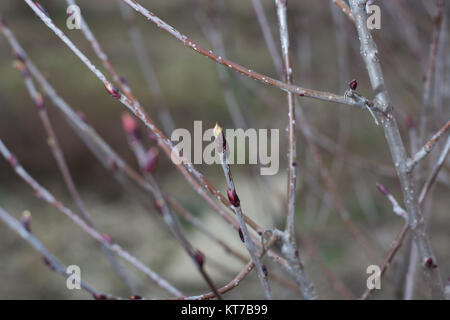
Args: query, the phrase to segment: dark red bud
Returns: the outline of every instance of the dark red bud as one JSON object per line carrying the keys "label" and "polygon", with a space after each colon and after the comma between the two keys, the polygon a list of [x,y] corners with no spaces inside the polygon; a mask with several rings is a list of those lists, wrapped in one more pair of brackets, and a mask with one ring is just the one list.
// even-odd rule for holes
{"label": "dark red bud", "polygon": [[376,186],[381,193],[385,196],[388,196],[390,194],[388,190],[384,186],[379,183],[376,183]]}
{"label": "dark red bud", "polygon": [[48,257],[43,256],[42,258],[45,265],[49,268],[54,271],[55,269],[53,265],[47,258]]}
{"label": "dark red bud", "polygon": [[34,2],[35,4],[39,9],[41,11],[48,17],[50,17],[47,11],[39,2],[35,1]]}
{"label": "dark red bud", "polygon": [[227,189],[227,192],[228,198],[231,204],[235,207],[239,207],[240,203],[240,200],[238,196],[234,190]]}
{"label": "dark red bud", "polygon": [[31,232],[30,223],[31,225],[31,213],[27,210],[22,213],[22,215],[21,222],[24,228],[29,232]]}
{"label": "dark red bud", "polygon": [[349,86],[351,90],[356,90],[357,88],[358,83],[357,83],[356,79],[353,79],[353,80],[349,82]]}
{"label": "dark red bud", "polygon": [[204,256],[202,252],[198,250],[197,250],[195,254],[195,258],[196,262],[200,268],[202,268],[204,264]]}
{"label": "dark red bud", "polygon": [[96,293],[92,294],[92,295],[95,300],[106,300],[107,298],[107,296],[103,294],[99,294]]}
{"label": "dark red bud", "polygon": [[143,298],[141,296],[137,295],[132,295],[130,298],[130,300],[142,300]]}
{"label": "dark red bud", "polygon": [[426,259],[425,265],[427,265],[425,266],[431,269],[437,268],[437,266],[434,261],[433,258],[429,257],[430,258]]}
{"label": "dark red bud", "polygon": [[244,240],[244,236],[241,228],[238,229],[239,236],[242,242],[246,242]]}
{"label": "dark red bud", "polygon": [[117,99],[120,99],[121,95],[120,91],[109,82],[108,81],[105,85],[106,90],[107,90],[110,95]]}
{"label": "dark red bud", "polygon": [[157,147],[153,147],[148,151],[147,155],[146,164],[144,170],[149,173],[151,173],[155,171],[157,164],[158,160],[159,150]]}
{"label": "dark red bud", "polygon": [[102,234],[101,235],[103,239],[104,240],[108,243],[111,244],[113,243],[111,238],[108,234],[104,233]]}
{"label": "dark red bud", "polygon": [[266,278],[268,275],[268,271],[266,266],[264,265],[262,265],[262,269],[265,276]]}

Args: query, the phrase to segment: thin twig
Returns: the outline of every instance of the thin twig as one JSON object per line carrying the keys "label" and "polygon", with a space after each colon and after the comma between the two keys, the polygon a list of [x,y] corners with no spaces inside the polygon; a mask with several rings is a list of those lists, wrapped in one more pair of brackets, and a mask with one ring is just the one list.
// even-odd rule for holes
{"label": "thin twig", "polygon": [[255,245],[252,240],[248,231],[247,226],[244,220],[239,198],[236,191],[228,159],[227,153],[229,152],[225,136],[220,126],[217,123],[214,132],[216,138],[217,146],[217,150],[221,159],[221,163],[227,184],[227,195],[238,220],[243,237],[244,243],[256,267],[256,270],[267,299],[271,300],[273,298],[261,263],[256,252]]}
{"label": "thin twig", "polygon": [[[297,167],[295,120],[295,97],[293,93],[287,92],[288,114],[288,161],[287,204],[288,208],[287,212],[285,234],[283,238],[284,242],[282,250],[290,264],[292,269],[296,273],[295,278],[298,279],[298,284],[305,299],[316,299],[315,289],[305,270],[298,251],[295,238],[295,208],[296,186],[296,165]],[[287,19],[287,0],[275,0],[279,25],[280,38],[283,61],[284,80],[290,85],[293,81],[293,75],[290,54],[290,46]]]}
{"label": "thin twig", "polygon": [[440,137],[444,135],[450,128],[450,119],[438,132],[434,134],[430,140],[418,151],[409,159],[407,164],[409,172],[410,171],[412,171],[416,165],[428,155],[431,151]]}

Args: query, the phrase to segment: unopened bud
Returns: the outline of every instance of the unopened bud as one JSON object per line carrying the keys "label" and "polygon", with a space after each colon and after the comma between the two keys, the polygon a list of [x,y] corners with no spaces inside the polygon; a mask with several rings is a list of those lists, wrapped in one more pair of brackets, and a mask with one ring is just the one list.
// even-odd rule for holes
{"label": "unopened bud", "polygon": [[120,91],[114,86],[109,82],[108,81],[105,85],[105,87],[108,92],[112,96],[117,99],[120,99],[121,95]]}
{"label": "unopened bud", "polygon": [[124,112],[121,117],[122,122],[122,126],[127,135],[130,135],[139,140],[141,136],[140,133],[137,121],[136,120],[131,114]]}
{"label": "unopened bud", "polygon": [[235,191],[236,190],[227,189],[227,192],[228,198],[231,204],[235,207],[239,207],[240,203],[240,200],[238,196]]}
{"label": "unopened bud", "polygon": [[142,300],[143,298],[141,296],[137,295],[132,295],[130,298],[130,300]]}
{"label": "unopened bud", "polygon": [[196,262],[200,268],[202,268],[204,264],[204,256],[202,252],[198,250],[197,250],[195,254],[195,258]]}
{"label": "unopened bud", "polygon": [[353,79],[353,80],[348,83],[350,84],[348,84],[351,90],[356,90],[357,88],[357,86],[358,84],[356,79]]}
{"label": "unopened bud", "polygon": [[376,183],[376,186],[381,193],[385,196],[388,196],[390,194],[388,190],[384,186],[379,183]]}
{"label": "unopened bud", "polygon": [[34,2],[36,6],[41,11],[48,17],[50,17],[48,12],[39,2],[35,1]]}
{"label": "unopened bud", "polygon": [[43,96],[42,94],[38,92],[35,99],[35,103],[36,107],[38,110],[42,110],[44,106],[44,101]]}
{"label": "unopened bud", "polygon": [[96,293],[92,294],[92,295],[95,300],[106,300],[107,298],[107,296],[103,294],[99,294]]}
{"label": "unopened bud", "polygon": [[22,213],[22,215],[21,222],[24,228],[29,232],[31,232],[30,223],[31,225],[31,215],[30,211],[26,210]]}
{"label": "unopened bud", "polygon": [[239,227],[238,231],[239,235],[240,238],[242,242],[245,242],[243,233],[241,228]]}

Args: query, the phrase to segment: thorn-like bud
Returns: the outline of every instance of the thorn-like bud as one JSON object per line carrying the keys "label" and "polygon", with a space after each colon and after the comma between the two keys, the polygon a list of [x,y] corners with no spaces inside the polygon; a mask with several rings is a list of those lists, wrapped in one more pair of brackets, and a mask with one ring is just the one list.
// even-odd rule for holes
{"label": "thorn-like bud", "polygon": [[195,254],[195,258],[196,262],[200,268],[203,268],[204,262],[204,256],[202,252],[198,250],[197,250]]}
{"label": "thorn-like bud", "polygon": [[123,129],[126,133],[126,134],[134,137],[135,139],[140,140],[141,136],[138,124],[136,120],[130,113],[124,112],[121,117],[122,125]]}
{"label": "thorn-like bud", "polygon": [[376,185],[376,186],[381,193],[385,196],[388,196],[390,193],[386,187],[385,187],[381,184],[377,182]]}
{"label": "thorn-like bud", "polygon": [[152,147],[147,153],[146,157],[146,161],[145,168],[144,167],[145,172],[150,173],[154,172],[157,166],[159,151],[160,150],[156,147]]}
{"label": "thorn-like bud", "polygon": [[105,85],[106,90],[107,90],[110,95],[117,99],[120,99],[121,95],[120,91],[111,83],[109,82],[108,81]]}
{"label": "thorn-like bud", "polygon": [[424,264],[425,264],[426,267],[432,269],[437,268],[437,266],[432,257],[430,257],[426,259]]}
{"label": "thorn-like bud", "polygon": [[242,242],[245,242],[243,233],[241,228],[239,227],[238,231],[239,235],[240,238]]}
{"label": "thorn-like bud", "polygon": [[39,2],[35,1],[34,2],[36,6],[37,6],[39,10],[43,12],[47,17],[50,17],[48,12]]}
{"label": "thorn-like bud", "polygon": [[141,296],[137,295],[132,295],[130,298],[130,300],[142,300],[143,298]]}
{"label": "thorn-like bud", "polygon": [[22,224],[25,229],[29,232],[31,232],[31,227],[30,229],[31,221],[31,215],[30,211],[26,210],[22,213],[21,222]]}
{"label": "thorn-like bud", "polygon": [[96,293],[92,294],[92,295],[95,300],[106,300],[107,298],[107,296],[103,294],[99,294]]}
{"label": "thorn-like bud", "polygon": [[227,192],[228,198],[231,204],[235,207],[239,207],[240,203],[240,200],[235,190],[227,189]]}
{"label": "thorn-like bud", "polygon": [[348,83],[350,84],[348,84],[351,90],[356,90],[358,85],[357,81],[358,80],[354,79],[353,80]]}
{"label": "thorn-like bud", "polygon": [[263,264],[262,267],[263,272],[265,277],[267,278],[268,274],[268,270],[266,266]]}
{"label": "thorn-like bud", "polygon": [[11,154],[9,158],[8,157],[8,161],[13,168],[14,168],[18,165],[18,161],[15,157],[15,156]]}
{"label": "thorn-like bud", "polygon": [[113,242],[111,238],[108,234],[104,233],[101,234],[101,235],[104,241],[105,240],[107,243],[112,244]]}
{"label": "thorn-like bud", "polygon": [[55,267],[53,265],[47,258],[48,257],[42,256],[42,259],[45,265],[53,271],[55,271]]}

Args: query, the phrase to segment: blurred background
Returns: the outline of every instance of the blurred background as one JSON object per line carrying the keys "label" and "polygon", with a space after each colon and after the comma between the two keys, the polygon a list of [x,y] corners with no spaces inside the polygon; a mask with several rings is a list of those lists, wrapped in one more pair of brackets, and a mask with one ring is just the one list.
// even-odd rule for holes
{"label": "blurred background", "polygon": [[[366,289],[366,266],[380,263],[403,223],[393,212],[389,201],[378,192],[374,183],[381,182],[401,202],[401,194],[383,132],[367,111],[305,98],[299,101],[325,164],[338,187],[339,194],[354,223],[370,238],[379,258],[376,262],[369,258],[347,230],[329,196],[302,135],[298,129],[297,149],[298,161],[296,224],[300,253],[321,299],[339,299],[359,296]],[[136,15],[136,25],[143,35],[144,43],[161,89],[161,96],[177,127],[193,131],[194,120],[202,120],[204,130],[218,122],[225,128],[235,128],[227,103],[232,95],[247,126],[257,129],[271,128],[280,129],[280,169],[278,174],[261,179],[250,165],[236,165],[232,168],[243,211],[265,228],[284,228],[285,206],[271,189],[286,195],[286,142],[287,106],[284,92],[243,77],[222,67],[222,82],[216,64],[184,46],[141,16]],[[187,294],[194,295],[209,291],[190,259],[170,234],[153,208],[145,209],[96,159],[50,101],[46,100],[46,106],[76,184],[97,227],[126,249]],[[103,139],[135,169],[139,170],[120,122],[124,107],[106,93],[103,85],[41,21],[23,1],[0,1],[0,13],[30,57],[59,94],[73,109],[82,113]],[[359,94],[373,98],[365,67],[359,53],[359,42],[353,25],[330,1],[300,0],[287,3],[294,82],[304,87],[343,94],[350,80],[357,79]],[[406,147],[410,150],[408,124],[416,123],[422,109],[424,78],[427,69],[436,1],[407,0],[375,1],[381,8],[381,30],[374,31],[389,92],[392,98]],[[80,265],[84,280],[101,290],[125,297],[136,294],[149,298],[169,298],[167,294],[126,263],[137,291],[131,293],[113,270],[98,244],[55,209],[35,197],[33,192],[15,173],[3,158],[0,162],[0,206],[18,218],[25,209],[32,213],[32,232],[66,265]],[[204,47],[212,48],[210,33],[215,28],[223,40],[226,57],[244,66],[275,78],[280,77],[273,63],[251,1],[227,0],[201,1],[167,0],[139,0],[142,5]],[[19,72],[15,69],[6,37],[0,36],[0,137],[29,173],[67,206],[77,212],[49,149],[45,132]],[[90,294],[80,290],[67,290],[64,279],[45,266],[40,255],[4,224],[0,222],[0,299],[90,299]],[[155,94],[150,93],[116,0],[79,1],[81,12],[118,73],[126,79],[133,92],[148,113],[160,127]],[[160,153],[155,174],[163,189],[175,197],[214,234],[243,254],[247,253],[236,231],[223,221],[197,194],[164,154]],[[448,160],[423,208],[429,213],[428,229],[443,278],[450,277],[449,165]],[[245,266],[182,218],[182,225],[191,243],[205,254],[206,267],[218,287],[227,283]],[[449,118],[450,72],[448,25],[445,17],[436,59],[436,79],[432,91],[432,111],[430,133],[440,128]],[[410,249],[407,238],[382,281],[382,290],[372,297],[390,299],[401,298]],[[108,74],[80,31],[66,29],[66,1],[40,0],[53,20],[102,72]],[[297,291],[273,278],[278,275],[293,282],[279,266],[264,257],[275,298],[294,299],[301,297]],[[238,287],[226,294],[225,298],[264,298],[257,276],[253,271]],[[198,169],[222,192],[226,192],[226,185],[220,165],[198,165]],[[277,17],[273,1],[261,0],[278,53],[280,47]],[[440,142],[430,156],[419,167],[418,190],[423,184],[445,143]],[[429,293],[419,271],[414,298],[428,298]],[[154,145],[144,134],[146,148]],[[339,286],[344,286],[350,294],[343,296]]]}

